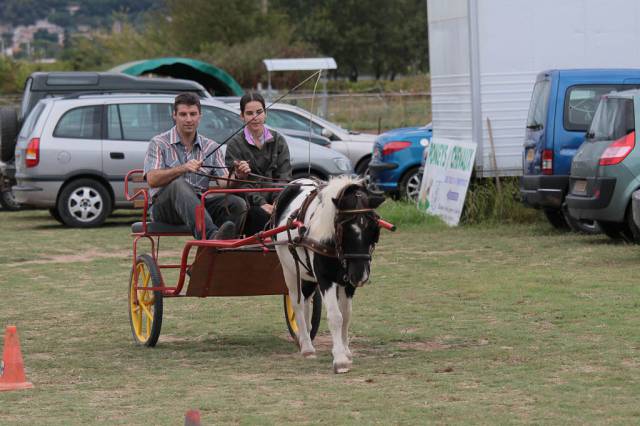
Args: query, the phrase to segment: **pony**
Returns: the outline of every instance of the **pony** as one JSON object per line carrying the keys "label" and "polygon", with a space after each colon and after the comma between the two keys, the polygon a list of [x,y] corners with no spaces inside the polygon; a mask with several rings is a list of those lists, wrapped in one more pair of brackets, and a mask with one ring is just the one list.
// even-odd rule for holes
{"label": "pony", "polygon": [[371,257],[380,234],[379,217],[374,211],[384,200],[383,196],[371,193],[360,179],[348,176],[342,176],[321,184],[311,179],[297,179],[279,195],[273,214],[274,225],[281,226],[296,219],[304,224],[287,232],[287,241],[283,241],[283,233],[276,236],[276,248],[294,311],[298,330],[297,343],[304,358],[315,358],[315,349],[310,338],[311,296],[319,289],[327,314],[327,318],[332,340],[333,368],[335,373],[347,373],[351,367],[353,355],[349,348],[349,327],[355,291],[369,280]]}

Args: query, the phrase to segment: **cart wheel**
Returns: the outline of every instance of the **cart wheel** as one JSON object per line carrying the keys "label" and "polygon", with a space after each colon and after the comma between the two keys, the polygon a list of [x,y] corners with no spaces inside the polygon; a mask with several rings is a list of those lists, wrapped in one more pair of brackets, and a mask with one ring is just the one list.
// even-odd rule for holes
{"label": "cart wheel", "polygon": [[[311,326],[310,337],[313,341],[317,333],[321,319],[322,309],[322,300],[320,295],[317,290],[312,297],[312,303]],[[288,294],[284,296],[284,310],[287,327],[292,337],[295,339],[297,338],[298,330],[297,324],[295,320],[295,313],[289,296]]]}
{"label": "cart wheel", "polygon": [[[155,346],[158,340],[160,333],[162,324],[163,304],[163,295],[162,291],[154,290],[141,290],[140,287],[160,287],[162,284],[160,272],[153,258],[149,254],[144,254],[137,257],[135,268],[132,272],[129,289],[129,314],[131,329],[134,341],[139,344],[151,347]],[[138,290],[135,289],[137,283]]]}

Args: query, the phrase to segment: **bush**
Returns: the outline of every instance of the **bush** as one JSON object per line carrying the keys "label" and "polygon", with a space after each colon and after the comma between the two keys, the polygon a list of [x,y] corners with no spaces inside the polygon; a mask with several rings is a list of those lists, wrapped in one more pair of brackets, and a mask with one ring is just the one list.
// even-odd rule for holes
{"label": "bush", "polygon": [[519,177],[504,177],[499,179],[501,184],[499,189],[494,178],[478,179],[473,179],[467,193],[460,223],[468,224],[491,223],[524,223],[539,220],[541,215],[538,211],[525,207],[521,201],[519,190]]}

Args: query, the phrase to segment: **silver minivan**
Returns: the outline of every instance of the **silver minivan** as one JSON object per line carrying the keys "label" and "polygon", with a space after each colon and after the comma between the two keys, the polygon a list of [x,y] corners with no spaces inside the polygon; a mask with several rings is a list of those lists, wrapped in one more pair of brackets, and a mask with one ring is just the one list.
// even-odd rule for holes
{"label": "silver minivan", "polygon": [[[142,168],[148,142],[153,136],[173,127],[172,113],[173,95],[87,95],[70,98],[51,98],[40,101],[28,116],[18,137],[16,148],[16,175],[17,185],[12,188],[17,201],[23,205],[48,209],[54,218],[68,226],[88,227],[101,225],[115,207],[124,208],[133,206],[124,198],[124,177],[129,170]],[[294,177],[306,176],[309,170],[311,175],[323,179],[354,171],[348,158],[334,150],[287,136]],[[215,100],[202,99],[202,116],[199,132],[221,143],[244,125],[235,109]]]}

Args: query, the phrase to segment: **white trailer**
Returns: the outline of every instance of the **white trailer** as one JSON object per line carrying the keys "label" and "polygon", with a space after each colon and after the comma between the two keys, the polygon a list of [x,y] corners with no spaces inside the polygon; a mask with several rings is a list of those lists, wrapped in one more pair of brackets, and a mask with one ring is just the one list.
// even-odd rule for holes
{"label": "white trailer", "polygon": [[[640,68],[640,0],[427,0],[428,15],[433,127],[434,138],[443,138],[477,143],[475,170],[477,177],[504,176],[517,176],[522,174],[522,151],[529,103],[536,76],[541,71],[548,69],[575,68]],[[490,118],[495,149],[495,167],[486,119]]]}

